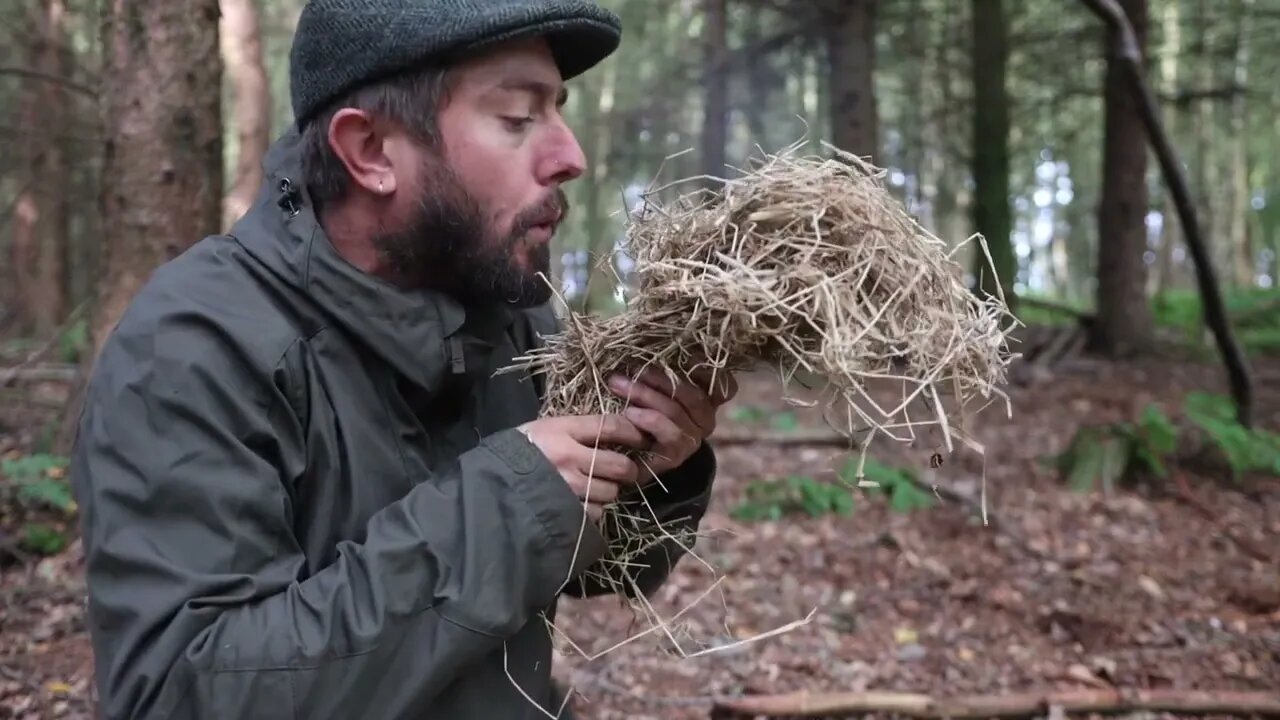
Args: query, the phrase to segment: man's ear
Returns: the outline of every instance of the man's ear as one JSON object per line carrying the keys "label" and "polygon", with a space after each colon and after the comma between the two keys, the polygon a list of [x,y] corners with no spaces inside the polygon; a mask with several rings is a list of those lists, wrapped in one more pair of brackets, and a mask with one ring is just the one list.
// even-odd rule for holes
{"label": "man's ear", "polygon": [[374,123],[365,112],[352,108],[345,108],[335,113],[328,127],[328,139],[337,156],[345,166],[352,180],[370,193],[380,196],[391,195],[396,189],[396,174],[394,165],[387,151],[387,137]]}

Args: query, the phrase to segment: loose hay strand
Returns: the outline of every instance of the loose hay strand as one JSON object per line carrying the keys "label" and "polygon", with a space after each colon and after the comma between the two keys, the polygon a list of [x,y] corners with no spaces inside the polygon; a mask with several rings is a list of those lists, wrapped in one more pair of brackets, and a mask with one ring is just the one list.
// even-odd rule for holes
{"label": "loose hay strand", "polygon": [[[639,207],[629,211],[623,248],[634,262],[633,290],[622,313],[604,318],[571,314],[564,330],[502,371],[542,375],[546,391],[541,416],[615,414],[626,408],[626,400],[605,389],[610,374],[634,375],[651,367],[674,379],[709,371],[714,379],[766,364],[777,367],[785,388],[799,372],[823,380],[824,417],[860,451],[859,472],[873,437],[910,443],[921,427],[937,427],[948,452],[955,451],[954,439],[980,451],[967,432],[967,404],[999,395],[1009,361],[1006,335],[1015,323],[1002,296],[977,296],[967,288],[953,248],[920,227],[883,186],[885,171],[827,144],[832,157],[800,156],[801,141],[776,154],[769,155],[712,191],[702,186],[663,206],[656,197],[698,177],[650,187]],[[646,550],[671,542],[692,555],[697,533],[665,529],[642,493],[607,508],[604,524],[609,549],[586,575],[623,597],[632,592],[632,608],[657,624],[643,635],[659,629],[684,656],[675,636],[640,592],[632,572]],[[872,387],[900,383],[902,402],[890,409],[874,401]],[[947,387],[960,414],[960,423],[950,423],[941,389]],[[911,417],[907,406],[919,399],[929,418]],[[976,234],[961,243],[978,242],[986,254],[985,242]],[[833,421],[826,410],[840,410],[844,421]],[[630,453],[647,469],[646,456]],[[655,492],[669,491],[660,478]]]}

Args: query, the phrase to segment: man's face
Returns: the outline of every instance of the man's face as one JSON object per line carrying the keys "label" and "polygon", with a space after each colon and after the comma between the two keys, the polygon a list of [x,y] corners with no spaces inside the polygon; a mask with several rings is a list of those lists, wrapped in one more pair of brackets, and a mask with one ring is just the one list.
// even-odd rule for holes
{"label": "man's face", "polygon": [[581,175],[586,164],[581,149],[559,113],[564,99],[561,76],[545,43],[540,40],[515,42],[457,67],[451,79],[447,98],[438,119],[440,148],[423,148],[417,174],[405,189],[413,201],[398,229],[381,233],[376,242],[386,261],[401,274],[421,278],[469,303],[500,300],[524,307],[546,302],[550,295],[550,240],[568,208],[561,185]]}

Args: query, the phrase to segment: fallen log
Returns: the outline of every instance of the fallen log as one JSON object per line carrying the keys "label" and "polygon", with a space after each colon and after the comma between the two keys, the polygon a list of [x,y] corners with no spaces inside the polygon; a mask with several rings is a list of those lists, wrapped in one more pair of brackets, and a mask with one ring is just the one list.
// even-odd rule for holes
{"label": "fallen log", "polygon": [[764,445],[787,446],[800,445],[823,446],[834,446],[850,449],[858,449],[856,441],[836,431],[822,428],[803,428],[792,431],[732,430],[717,430],[708,440],[717,445]]}
{"label": "fallen log", "polygon": [[800,692],[792,694],[718,699],[710,717],[722,719],[738,717],[824,717],[870,713],[885,713],[917,718],[945,718],[959,720],[970,718],[1027,718],[1052,714],[1051,710],[1066,713],[1126,713],[1143,711],[1194,714],[1239,714],[1280,718],[1280,693],[1268,692],[1160,689],[1155,690],[1117,689],[1064,690],[1005,694],[940,697],[924,694],[881,692],[816,693]]}
{"label": "fallen log", "polygon": [[1092,313],[1048,300],[1032,297],[1019,297],[1018,302],[1024,306],[1038,309],[1052,313],[1062,314],[1071,317],[1081,324],[1088,324],[1093,322],[1094,317]]}
{"label": "fallen log", "polygon": [[72,382],[77,376],[77,367],[73,365],[59,364],[24,366],[0,369],[0,387],[5,387],[17,383],[54,382]]}

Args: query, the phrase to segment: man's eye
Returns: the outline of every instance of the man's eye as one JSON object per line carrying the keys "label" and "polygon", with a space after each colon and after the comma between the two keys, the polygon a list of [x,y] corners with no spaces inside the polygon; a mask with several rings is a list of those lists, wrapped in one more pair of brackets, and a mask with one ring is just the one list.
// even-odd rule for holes
{"label": "man's eye", "polygon": [[504,117],[503,119],[510,130],[517,131],[522,131],[534,122],[534,118],[530,116],[524,116],[522,117]]}

